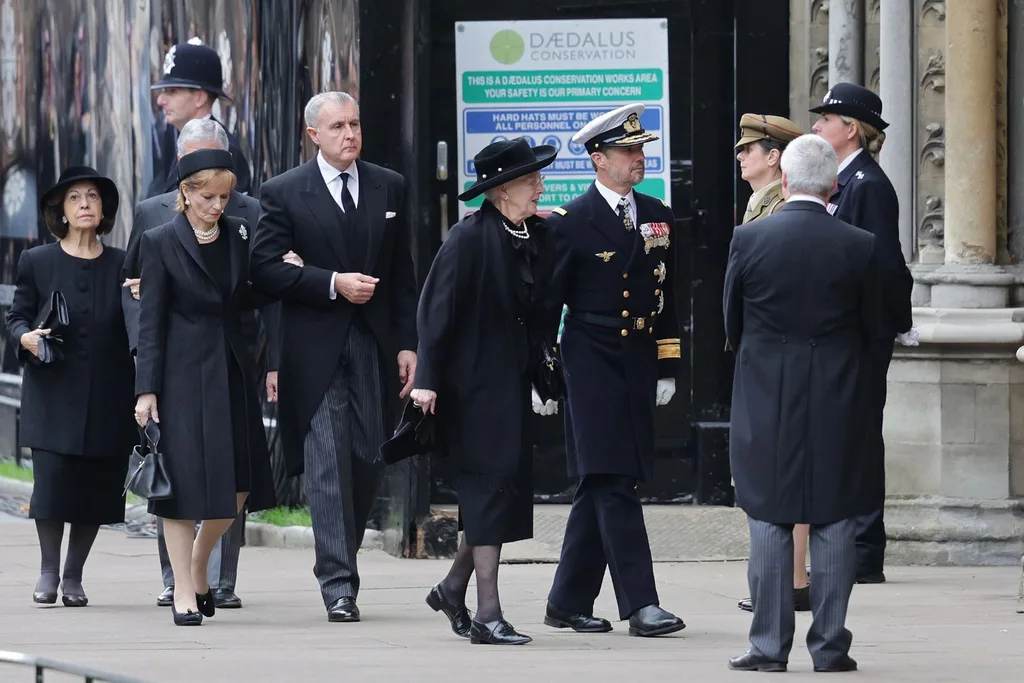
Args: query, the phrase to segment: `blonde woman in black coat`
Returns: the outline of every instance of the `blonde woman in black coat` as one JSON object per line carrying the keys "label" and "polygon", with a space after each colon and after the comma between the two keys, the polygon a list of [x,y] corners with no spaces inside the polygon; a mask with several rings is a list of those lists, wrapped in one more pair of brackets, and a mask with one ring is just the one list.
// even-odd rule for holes
{"label": "blonde woman in black coat", "polygon": [[[135,415],[140,427],[152,419],[161,425],[161,445],[172,486],[172,499],[149,502],[150,512],[163,518],[166,543],[174,577],[173,620],[176,625],[199,625],[216,611],[206,570],[211,552],[247,501],[251,512],[274,505],[272,474],[255,383],[243,369],[253,365],[242,312],[264,305],[268,299],[257,295],[248,284],[248,248],[251,228],[244,221],[223,215],[235,183],[231,153],[223,150],[198,150],[182,157],[179,163],[180,189],[175,220],[143,234],[141,246],[142,263]],[[194,533],[195,520],[203,520],[199,533]]]}
{"label": "blonde woman in black coat", "polygon": [[[82,584],[84,565],[101,525],[124,522],[123,484],[131,450],[137,436],[131,417],[134,370],[120,305],[120,272],[126,253],[100,243],[98,236],[111,232],[119,206],[118,190],[112,181],[88,166],[66,168],[56,185],[44,194],[40,204],[45,223],[58,242],[27,249],[19,258],[15,296],[6,320],[7,331],[25,365],[22,387],[20,430],[21,445],[32,448],[34,483],[29,512],[36,524],[41,554],[41,573],[32,598],[39,604],[56,604],[59,584],[64,606],[83,607],[89,603]],[[36,329],[56,291],[67,300],[68,329],[52,331],[63,339],[63,343],[47,342],[63,356],[49,363],[40,358],[40,338],[52,330]],[[68,551],[61,577],[60,560],[65,523],[70,523]]]}
{"label": "blonde woman in black coat", "polygon": [[[417,367],[412,398],[425,412],[436,413],[442,443],[454,466],[463,540],[448,575],[427,594],[427,605],[449,617],[453,632],[476,643],[514,645],[532,641],[503,619],[497,588],[497,574],[502,544],[533,537],[532,450],[524,432],[531,403],[529,364],[539,358],[547,313],[545,299],[553,265],[553,244],[545,222],[535,216],[544,185],[540,170],[554,161],[556,150],[550,146],[531,147],[522,138],[490,144],[474,158],[479,180],[459,198],[465,201],[487,192],[481,209],[454,226],[436,257],[423,288],[417,318],[419,342]],[[464,601],[472,573],[476,572],[477,612],[472,619]],[[533,391],[535,410],[540,402]]]}

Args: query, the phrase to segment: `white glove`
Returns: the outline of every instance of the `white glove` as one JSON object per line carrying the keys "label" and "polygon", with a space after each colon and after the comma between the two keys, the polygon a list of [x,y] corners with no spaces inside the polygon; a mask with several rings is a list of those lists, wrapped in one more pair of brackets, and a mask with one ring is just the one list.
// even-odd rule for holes
{"label": "white glove", "polygon": [[676,382],[674,378],[668,378],[664,379],[659,379],[657,383],[656,394],[656,405],[660,406],[664,406],[671,400],[675,393],[676,389]]}
{"label": "white glove", "polygon": [[548,401],[542,402],[536,389],[532,389],[532,401],[533,411],[539,415],[546,416],[555,415],[558,411],[558,403],[549,399]]}
{"label": "white glove", "polygon": [[904,346],[919,346],[918,337],[918,332],[916,327],[911,327],[909,331],[897,334],[897,341]]}

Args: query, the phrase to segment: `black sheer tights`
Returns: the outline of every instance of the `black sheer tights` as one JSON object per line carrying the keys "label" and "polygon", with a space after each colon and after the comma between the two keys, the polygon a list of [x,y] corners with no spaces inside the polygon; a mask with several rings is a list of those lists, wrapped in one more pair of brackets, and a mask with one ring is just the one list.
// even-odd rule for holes
{"label": "black sheer tights", "polygon": [[477,588],[477,608],[474,619],[481,623],[489,623],[500,619],[502,615],[498,592],[497,581],[501,550],[501,546],[469,546],[463,537],[459,549],[448,574],[441,583],[442,590],[447,598],[454,604],[464,604],[470,578],[475,571]]}
{"label": "black sheer tights", "polygon": [[[50,520],[36,520],[36,527],[40,545],[41,561],[40,578],[36,588],[37,592],[55,592],[61,579],[59,571],[61,550],[65,526],[63,522]],[[68,595],[84,594],[81,585],[84,566],[99,530],[99,525],[72,524],[70,527],[68,551],[64,566],[63,575],[64,585],[63,592]]]}

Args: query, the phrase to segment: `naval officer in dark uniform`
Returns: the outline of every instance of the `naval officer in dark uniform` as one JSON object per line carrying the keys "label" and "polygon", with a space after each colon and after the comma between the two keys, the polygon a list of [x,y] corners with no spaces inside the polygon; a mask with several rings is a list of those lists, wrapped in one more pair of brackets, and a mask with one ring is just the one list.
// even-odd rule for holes
{"label": "naval officer in dark uniform", "polygon": [[886,538],[883,515],[885,494],[885,460],[882,428],[887,389],[887,374],[894,347],[894,338],[904,345],[917,345],[917,333],[913,326],[911,302],[913,279],[906,264],[899,238],[899,201],[893,186],[875,159],[885,139],[884,129],[889,125],[882,119],[882,102],[874,92],[862,86],[850,83],[838,83],[827,92],[821,105],[811,110],[821,116],[812,129],[833,146],[839,162],[838,186],[829,199],[828,212],[845,222],[874,234],[882,282],[881,308],[875,342],[869,349],[865,376],[868,416],[867,435],[863,451],[865,471],[864,513],[857,518],[857,583],[882,583],[886,580],[883,569]]}
{"label": "naval officer in dark uniform", "polygon": [[663,201],[632,190],[645,177],[644,143],[659,139],[640,125],[643,104],[624,105],[593,120],[572,137],[586,147],[598,177],[587,193],[553,212],[548,219],[555,238],[555,267],[551,289],[553,311],[569,307],[560,343],[568,392],[565,414],[566,449],[569,474],[579,479],[544,620],[547,625],[582,632],[606,632],[613,628],[607,620],[594,617],[592,610],[608,566],[621,619],[629,619],[629,635],[658,636],[685,629],[684,621],[659,607],[651,554],[637,484],[651,477],[654,460],[654,405],[665,405],[674,394],[680,342],[673,298],[673,214]]}

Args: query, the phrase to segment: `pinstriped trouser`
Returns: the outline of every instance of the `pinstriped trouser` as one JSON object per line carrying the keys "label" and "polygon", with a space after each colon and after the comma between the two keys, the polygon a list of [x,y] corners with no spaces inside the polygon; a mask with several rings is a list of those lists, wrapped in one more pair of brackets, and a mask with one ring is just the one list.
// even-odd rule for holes
{"label": "pinstriped trouser", "polygon": [[359,588],[356,554],[363,540],[366,526],[383,475],[383,464],[376,462],[380,445],[386,440],[379,354],[376,340],[360,317],[356,315],[344,344],[342,359],[314,416],[304,442],[305,487],[310,509],[316,558],[314,569],[327,608],[342,596],[356,598]]}
{"label": "pinstriped trouser", "polygon": [[[852,640],[852,633],[844,627],[856,571],[855,520],[849,519],[826,525],[811,525],[809,544],[812,568],[810,591],[813,620],[807,635],[807,644],[815,667],[831,667],[842,656],[848,653]],[[748,518],[751,540],[748,579],[754,610],[749,636],[751,652],[774,661],[787,662],[795,629],[792,580],[793,572],[792,525],[778,525]]]}

